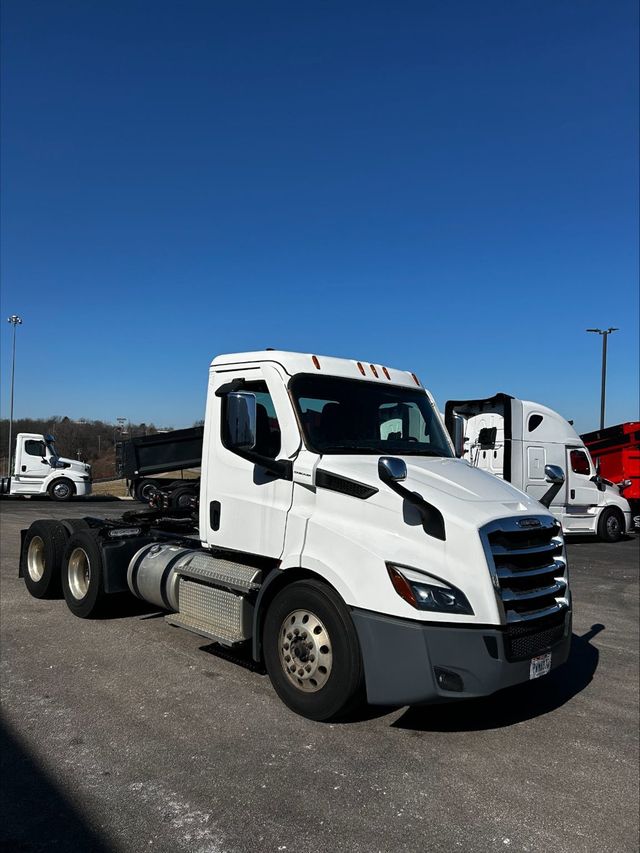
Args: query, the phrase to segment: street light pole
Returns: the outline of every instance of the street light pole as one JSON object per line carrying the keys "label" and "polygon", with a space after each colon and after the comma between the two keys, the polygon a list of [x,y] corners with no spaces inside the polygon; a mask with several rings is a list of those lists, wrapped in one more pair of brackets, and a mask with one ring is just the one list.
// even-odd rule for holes
{"label": "street light pole", "polygon": [[12,315],[8,318],[8,322],[13,326],[12,365],[10,397],[9,439],[8,456],[8,465],[7,476],[11,477],[12,445],[12,433],[14,402],[14,389],[15,367],[16,339],[16,330],[17,326],[22,324],[22,319],[17,315]]}
{"label": "street light pole", "polygon": [[601,384],[601,395],[600,418],[600,429],[604,429],[605,419],[606,378],[607,346],[607,338],[612,333],[620,329],[611,327],[605,330],[599,329],[587,329],[586,332],[596,333],[602,336],[602,361]]}

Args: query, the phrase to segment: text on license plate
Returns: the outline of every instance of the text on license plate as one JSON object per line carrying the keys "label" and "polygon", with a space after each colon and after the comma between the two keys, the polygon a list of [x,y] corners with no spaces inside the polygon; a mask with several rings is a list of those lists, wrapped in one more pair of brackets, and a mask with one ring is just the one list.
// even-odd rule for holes
{"label": "text on license plate", "polygon": [[551,666],[551,652],[532,658],[530,662],[530,679],[534,679],[549,673]]}

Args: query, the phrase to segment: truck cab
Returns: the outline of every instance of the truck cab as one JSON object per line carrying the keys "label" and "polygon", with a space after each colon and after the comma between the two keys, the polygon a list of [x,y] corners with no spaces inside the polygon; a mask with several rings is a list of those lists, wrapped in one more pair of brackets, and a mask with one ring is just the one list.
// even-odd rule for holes
{"label": "truck cab", "polygon": [[[209,369],[199,497],[191,510],[131,510],[119,521],[87,518],[85,530],[67,521],[50,533],[37,521],[23,535],[21,570],[30,593],[43,596],[59,580],[70,610],[82,619],[93,615],[125,590],[167,611],[166,621],[249,656],[265,666],[278,696],[294,711],[315,720],[342,719],[364,697],[370,704],[415,704],[478,697],[544,675],[567,660],[571,637],[571,600],[566,553],[560,526],[545,504],[562,484],[562,472],[548,466],[543,501],[457,457],[433,398],[413,373],[368,362],[284,351],[261,351],[217,356]],[[51,557],[43,566],[39,558],[52,539]],[[53,536],[67,543],[60,558]]]}
{"label": "truck cab", "polygon": [[61,501],[69,500],[74,496],[85,496],[91,494],[91,467],[83,462],[62,457],[57,454],[54,436],[28,433],[19,433],[16,438],[13,472],[11,477],[3,478],[0,487],[0,493],[13,496],[47,495],[54,500]]}
{"label": "truck cab", "polygon": [[517,399],[502,392],[490,398],[448,402],[444,411],[448,430],[457,442],[459,454],[473,465],[511,483],[529,495],[538,498],[546,491],[544,467],[549,464],[561,466],[567,473],[563,488],[556,494],[550,507],[566,534],[595,534],[605,541],[616,541],[633,528],[630,506],[619,487],[599,476],[588,449],[571,424],[558,413],[539,403]]}

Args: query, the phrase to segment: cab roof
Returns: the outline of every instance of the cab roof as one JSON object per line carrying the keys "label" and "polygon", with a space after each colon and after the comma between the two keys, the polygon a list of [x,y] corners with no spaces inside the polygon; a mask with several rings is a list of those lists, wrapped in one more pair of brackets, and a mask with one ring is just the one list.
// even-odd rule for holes
{"label": "cab roof", "polygon": [[314,374],[335,376],[370,381],[377,381],[412,387],[423,387],[417,377],[410,372],[396,369],[362,360],[353,360],[321,355],[274,350],[259,351],[219,355],[213,359],[210,367],[214,370],[221,367],[240,366],[259,363],[272,362],[278,364],[291,376],[298,374]]}

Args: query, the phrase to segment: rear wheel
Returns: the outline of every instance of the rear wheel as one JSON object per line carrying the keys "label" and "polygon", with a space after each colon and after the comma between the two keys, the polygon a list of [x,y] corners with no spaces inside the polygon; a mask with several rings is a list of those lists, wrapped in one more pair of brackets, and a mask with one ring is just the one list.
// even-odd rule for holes
{"label": "rear wheel", "polygon": [[62,591],[60,573],[67,537],[65,529],[60,522],[51,520],[40,520],[33,523],[28,530],[25,536],[21,557],[21,570],[27,588],[31,595],[37,598],[51,598],[60,597]]}
{"label": "rear wheel", "polygon": [[135,484],[134,494],[136,499],[140,502],[148,504],[150,498],[157,488],[156,480],[152,479],[144,479]]}
{"label": "rear wheel", "polygon": [[88,530],[76,532],[69,538],[62,563],[62,588],[67,605],[73,614],[81,618],[89,618],[98,615],[104,606],[107,596],[104,590],[102,554],[96,537]]}
{"label": "rear wheel", "polygon": [[48,493],[51,498],[57,501],[69,501],[75,493],[75,487],[72,481],[67,478],[59,478],[61,479],[54,480],[49,487]]}
{"label": "rear wheel", "polygon": [[601,514],[598,523],[598,536],[602,541],[614,543],[621,540],[625,532],[625,528],[624,517],[621,511],[615,507],[607,507]]}
{"label": "rear wheel", "polygon": [[313,720],[325,721],[347,717],[364,699],[363,667],[357,635],[347,608],[334,590],[316,580],[305,580],[294,583],[277,593],[266,614],[263,641],[265,664],[275,690],[284,703],[295,712]]}

